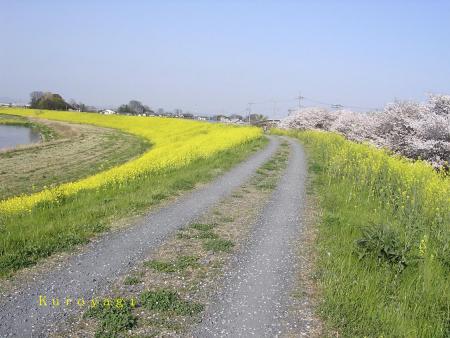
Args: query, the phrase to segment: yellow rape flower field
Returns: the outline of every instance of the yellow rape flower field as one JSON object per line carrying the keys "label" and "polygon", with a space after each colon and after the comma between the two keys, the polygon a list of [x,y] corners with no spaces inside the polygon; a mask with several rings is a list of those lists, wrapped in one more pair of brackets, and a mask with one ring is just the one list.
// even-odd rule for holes
{"label": "yellow rape flower field", "polygon": [[90,237],[110,227],[112,223],[125,217],[138,214],[165,199],[178,194],[182,190],[190,189],[198,183],[207,181],[242,160],[255,150],[263,146],[266,141],[260,129],[252,127],[243,127],[178,119],[113,115],[108,116],[90,113],[49,111],[25,109],[1,109],[0,114],[5,114],[82,124],[89,124],[101,127],[114,128],[147,140],[152,146],[140,156],[125,163],[82,179],[47,188],[32,194],[16,196],[0,201],[0,275],[7,275],[23,267],[34,264],[40,259],[53,253],[87,241]]}
{"label": "yellow rape flower field", "polygon": [[75,194],[81,190],[96,189],[109,184],[122,184],[127,181],[135,179],[144,175],[150,175],[156,171],[185,166],[193,160],[200,158],[206,158],[218,152],[259,137],[262,133],[256,128],[227,126],[219,124],[213,124],[175,119],[138,117],[130,116],[106,116],[97,114],[14,109],[8,110],[9,114],[70,122],[90,124],[104,127],[115,128],[144,138],[151,142],[152,146],[150,150],[140,157],[122,165],[78,181],[65,184],[30,195],[11,198],[0,202],[0,213],[15,213],[23,211],[29,211],[40,202],[51,202]]}

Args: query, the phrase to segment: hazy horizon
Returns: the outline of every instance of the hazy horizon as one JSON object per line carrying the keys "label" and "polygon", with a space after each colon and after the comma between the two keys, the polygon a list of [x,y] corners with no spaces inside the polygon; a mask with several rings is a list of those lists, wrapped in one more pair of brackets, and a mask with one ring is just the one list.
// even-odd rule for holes
{"label": "hazy horizon", "polygon": [[[368,4],[357,1],[292,1],[270,2],[235,1],[225,2],[191,1],[152,2],[79,1],[75,2],[41,1],[0,1],[0,15],[3,25],[0,35],[0,97],[27,100],[31,91],[37,90],[57,92],[68,100],[73,99],[95,106],[114,107],[135,98],[155,109],[162,108],[169,110],[179,108],[199,114],[228,114],[245,112],[249,102],[257,102],[251,110],[273,117],[285,116],[288,109],[299,105],[295,99],[299,94],[317,101],[365,108],[378,108],[395,99],[424,101],[427,93],[450,93],[450,45],[447,40],[450,35],[450,1],[379,1]],[[317,105],[312,101],[304,100],[304,105]]]}

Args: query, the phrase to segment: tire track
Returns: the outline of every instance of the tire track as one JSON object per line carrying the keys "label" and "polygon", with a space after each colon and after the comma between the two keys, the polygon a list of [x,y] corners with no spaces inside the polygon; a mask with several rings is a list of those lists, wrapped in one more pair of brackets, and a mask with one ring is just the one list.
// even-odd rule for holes
{"label": "tire track", "polygon": [[299,143],[289,138],[291,149],[288,165],[283,175],[258,221],[254,226],[254,230],[244,248],[236,255],[225,274],[223,287],[207,310],[200,325],[196,328],[193,335],[197,337],[211,337],[216,336],[243,337],[252,336],[263,337],[268,336],[273,337],[294,329],[301,332],[296,323],[290,322],[289,309],[293,302],[290,295],[294,287],[296,267],[297,263],[295,247],[298,243],[301,225],[301,209],[304,197],[304,186],[306,175],[306,164],[304,152]]}

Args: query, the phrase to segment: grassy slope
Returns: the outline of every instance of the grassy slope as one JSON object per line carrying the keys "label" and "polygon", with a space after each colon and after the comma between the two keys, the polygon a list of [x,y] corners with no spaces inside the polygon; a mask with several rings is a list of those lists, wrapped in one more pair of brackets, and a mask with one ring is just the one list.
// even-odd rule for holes
{"label": "grassy slope", "polygon": [[172,169],[152,175],[148,175],[137,181],[132,180],[119,186],[106,186],[97,190],[90,190],[82,191],[75,195],[60,200],[57,208],[53,206],[36,208],[29,212],[0,219],[0,275],[7,275],[23,267],[32,265],[42,258],[77,244],[83,243],[97,233],[106,230],[114,220],[139,213],[167,198],[194,187],[197,183],[209,181],[220,173],[241,161],[254,151],[265,145],[267,140],[260,138],[218,153],[209,158],[196,160],[185,166]]}
{"label": "grassy slope", "polygon": [[311,172],[313,172],[315,192],[319,195],[323,218],[319,224],[318,255],[318,276],[323,300],[319,311],[331,328],[337,329],[341,335],[349,337],[450,337],[450,180],[441,176],[425,164],[392,157],[380,150],[346,141],[340,136],[317,132],[290,132],[290,135],[300,138],[309,150]]}
{"label": "grassy slope", "polygon": [[[19,195],[32,193],[53,186],[83,178],[126,162],[141,154],[151,146],[147,141],[139,137],[112,129],[101,128],[93,126],[69,124],[58,122],[42,121],[39,125],[39,131],[45,130],[47,135],[59,135],[56,140],[52,137],[53,141],[41,143],[0,153],[0,200]],[[25,118],[0,114],[0,125],[6,121],[10,124],[29,126],[38,125]]]}

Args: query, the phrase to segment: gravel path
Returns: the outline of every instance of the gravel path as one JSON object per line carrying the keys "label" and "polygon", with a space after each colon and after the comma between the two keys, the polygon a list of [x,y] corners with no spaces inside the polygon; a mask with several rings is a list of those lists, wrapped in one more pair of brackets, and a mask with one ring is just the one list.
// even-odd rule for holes
{"label": "gravel path", "polygon": [[244,247],[234,258],[227,270],[224,279],[224,287],[219,286],[217,297],[207,309],[202,321],[193,333],[194,337],[207,337],[218,336],[241,337],[254,336],[261,337],[268,336],[273,337],[289,331],[294,332],[301,332],[302,328],[296,327],[296,323],[289,322],[289,307],[293,304],[289,294],[293,291],[296,267],[297,263],[295,247],[298,243],[301,224],[301,208],[303,201],[306,172],[305,155],[299,143],[290,139],[291,152],[287,168],[258,221],[255,225],[254,230]]}
{"label": "gravel path", "polygon": [[[94,296],[106,290],[112,281],[122,274],[126,273],[137,262],[154,249],[158,247],[169,234],[193,221],[208,209],[248,180],[259,166],[268,160],[275,152],[279,145],[279,139],[271,136],[269,145],[265,148],[211,183],[205,186],[185,195],[174,202],[147,216],[137,224],[125,230],[109,233],[90,243],[82,253],[72,256],[64,263],[44,275],[29,281],[12,294],[2,294],[0,301],[0,336],[37,337],[46,336],[53,331],[55,325],[60,325],[70,315],[79,311],[75,299],[84,297],[86,302]],[[46,295],[48,306],[44,307],[38,305],[39,295]],[[58,297],[62,304],[57,308],[50,307],[52,297]],[[66,295],[74,300],[75,304],[66,307],[64,302]]]}

